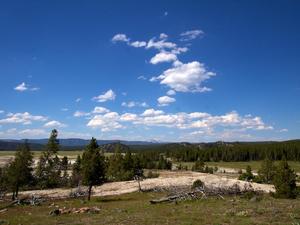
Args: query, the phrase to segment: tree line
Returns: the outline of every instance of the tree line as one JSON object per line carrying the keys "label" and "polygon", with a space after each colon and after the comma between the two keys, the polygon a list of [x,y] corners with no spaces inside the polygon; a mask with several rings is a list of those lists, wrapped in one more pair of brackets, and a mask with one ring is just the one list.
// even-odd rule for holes
{"label": "tree line", "polygon": [[221,161],[227,162],[232,161],[250,161],[263,160],[267,157],[273,160],[281,160],[283,159],[295,161],[300,161],[300,141],[294,140],[296,141],[276,142],[248,143],[229,143],[199,144],[170,144],[162,146],[152,151],[155,152],[163,152],[167,155],[165,156],[171,158],[175,161],[192,162],[199,160],[202,161],[212,161],[216,162]]}

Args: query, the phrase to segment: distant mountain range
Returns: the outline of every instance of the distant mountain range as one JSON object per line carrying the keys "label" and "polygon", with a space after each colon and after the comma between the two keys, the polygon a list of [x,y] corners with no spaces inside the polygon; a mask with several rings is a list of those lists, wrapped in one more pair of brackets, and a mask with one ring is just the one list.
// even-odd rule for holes
{"label": "distant mountain range", "polygon": [[[77,138],[69,138],[67,139],[59,139],[59,142],[62,150],[81,149],[88,144],[90,140],[81,139]],[[145,141],[135,141],[113,140],[98,140],[98,145],[103,145],[116,143],[120,143],[124,145],[132,146],[145,145],[155,145],[160,144],[159,142]],[[0,151],[3,150],[16,150],[19,146],[25,142],[25,139],[18,140],[10,139],[0,139]],[[31,149],[34,150],[43,150],[44,146],[48,143],[48,139],[27,139]]]}
{"label": "distant mountain range", "polygon": [[[181,146],[190,147],[188,146],[196,145],[200,149],[208,148],[212,147],[221,146],[226,146],[231,147],[237,145],[257,145],[277,143],[289,143],[300,144],[299,138],[294,140],[282,141],[272,141],[250,142],[225,142],[221,141],[213,142],[202,143],[174,142],[168,142],[146,141],[135,141],[113,140],[97,140],[99,146],[100,146],[109,152],[113,150],[116,143],[120,143],[122,145],[120,149],[125,150],[129,148],[133,150],[144,150],[158,148],[166,149],[167,148],[174,149]],[[83,149],[88,144],[90,140],[75,138],[70,138],[66,139],[59,139],[61,150],[79,150]],[[19,146],[25,142],[25,139],[20,140],[8,139],[0,139],[0,151],[4,151],[16,150]],[[27,139],[31,149],[34,150],[44,150],[45,146],[49,139]]]}

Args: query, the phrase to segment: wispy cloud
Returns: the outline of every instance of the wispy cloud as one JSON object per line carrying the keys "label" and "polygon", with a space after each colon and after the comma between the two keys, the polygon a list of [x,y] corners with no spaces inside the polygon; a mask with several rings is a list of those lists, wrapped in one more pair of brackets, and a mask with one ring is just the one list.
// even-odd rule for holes
{"label": "wispy cloud", "polygon": [[36,87],[32,87],[32,88],[28,86],[25,82],[22,82],[22,83],[18,85],[13,89],[20,92],[29,91],[36,91],[40,89],[41,88]]}
{"label": "wispy cloud", "polygon": [[136,78],[139,80],[146,80],[148,79],[144,76],[142,75]]}
{"label": "wispy cloud", "polygon": [[128,102],[122,102],[121,106],[122,104],[122,106],[130,108],[138,106],[139,107],[148,107],[148,104],[145,102],[138,102],[134,101],[130,101]]}
{"label": "wispy cloud", "polygon": [[67,125],[58,121],[54,120],[50,121],[44,124],[44,127],[49,128],[62,128],[67,126]]}
{"label": "wispy cloud", "polygon": [[119,33],[119,34],[114,35],[112,39],[112,42],[128,42],[131,40],[125,35],[127,34],[123,34]]}
{"label": "wispy cloud", "polygon": [[189,30],[191,31],[187,31],[180,34],[181,38],[180,40],[183,41],[189,41],[195,39],[199,36],[204,34],[205,33],[201,30]]}
{"label": "wispy cloud", "polygon": [[28,90],[28,88],[25,83],[25,82],[20,83],[22,84],[17,85],[14,89],[14,90],[22,92]]}

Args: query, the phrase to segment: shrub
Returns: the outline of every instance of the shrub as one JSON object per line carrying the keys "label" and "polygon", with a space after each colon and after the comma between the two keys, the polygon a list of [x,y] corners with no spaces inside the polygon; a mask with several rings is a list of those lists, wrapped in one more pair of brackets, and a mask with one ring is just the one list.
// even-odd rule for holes
{"label": "shrub", "polygon": [[199,179],[198,179],[194,181],[192,185],[192,190],[195,190],[200,189],[204,187],[204,183]]}
{"label": "shrub", "polygon": [[239,177],[239,180],[252,181],[254,179],[254,175],[253,175],[251,167],[248,165],[246,169],[246,172],[241,174]]}
{"label": "shrub", "polygon": [[207,173],[213,174],[214,170],[213,167],[211,167],[205,166],[204,172]]}
{"label": "shrub", "polygon": [[273,161],[267,158],[262,162],[261,167],[258,172],[258,180],[262,183],[264,183],[271,184],[273,180],[274,176],[274,175],[276,168],[274,165]]}
{"label": "shrub", "polygon": [[274,194],[275,197],[280,198],[296,198],[297,194],[296,177],[296,175],[294,171],[289,166],[286,160],[282,160],[276,170],[273,181],[275,188],[276,192]]}
{"label": "shrub", "polygon": [[217,172],[218,171],[218,167],[216,165],[214,168],[214,172]]}

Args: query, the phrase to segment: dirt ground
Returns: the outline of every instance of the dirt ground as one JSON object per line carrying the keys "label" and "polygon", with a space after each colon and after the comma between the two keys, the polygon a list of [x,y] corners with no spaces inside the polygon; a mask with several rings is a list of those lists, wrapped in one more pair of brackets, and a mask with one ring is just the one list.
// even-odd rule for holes
{"label": "dirt ground", "polygon": [[[230,187],[236,184],[242,189],[251,186],[254,190],[258,191],[269,192],[274,191],[274,187],[271,185],[252,183],[241,181],[223,176],[220,174],[212,174],[200,173],[188,171],[160,171],[160,177],[156,178],[148,179],[141,181],[141,186],[143,190],[148,190],[156,188],[167,188],[177,186],[190,186],[195,180],[199,179],[204,182],[206,186],[217,187]],[[119,182],[106,183],[100,186],[93,187],[93,196],[102,196],[119,195],[138,191],[138,185],[137,181],[125,181]],[[29,195],[33,194],[53,198],[59,198],[68,197],[71,191],[76,189],[68,189],[56,188],[58,189],[41,190],[37,190],[21,192],[20,194]]]}

